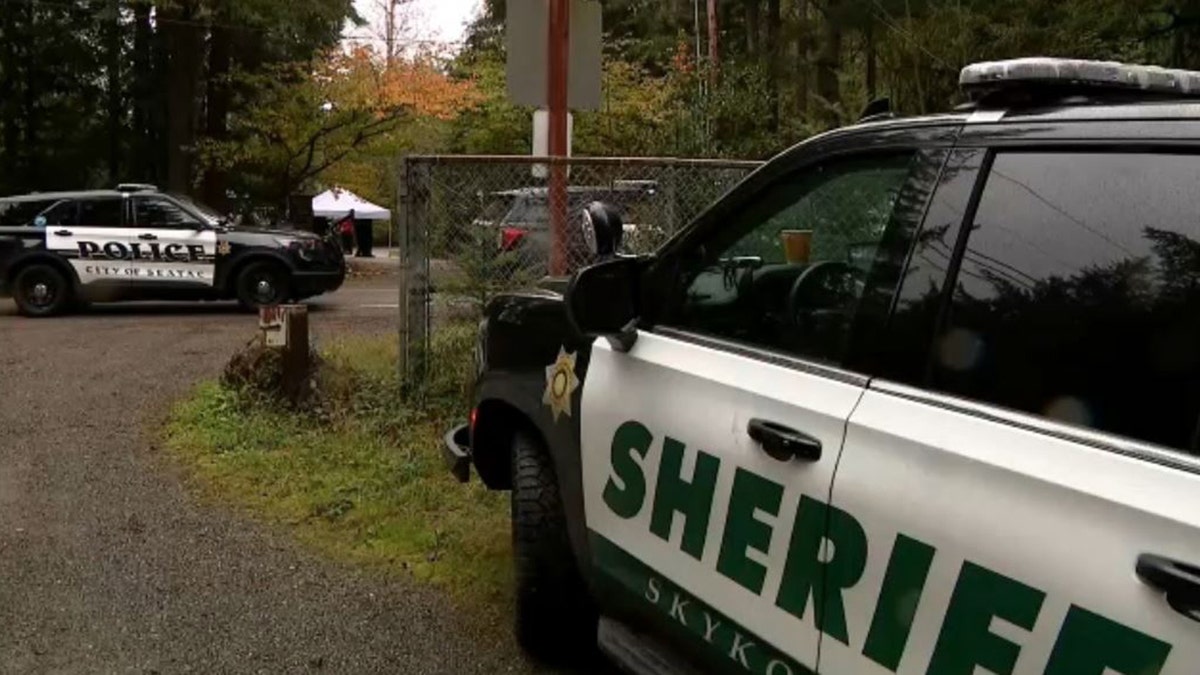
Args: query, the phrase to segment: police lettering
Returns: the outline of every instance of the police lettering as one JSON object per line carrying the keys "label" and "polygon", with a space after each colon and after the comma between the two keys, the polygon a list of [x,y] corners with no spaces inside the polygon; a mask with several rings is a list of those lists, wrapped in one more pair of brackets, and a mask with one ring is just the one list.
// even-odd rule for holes
{"label": "police lettering", "polygon": [[79,257],[83,259],[140,260],[168,262],[195,262],[203,259],[205,255],[204,246],[193,244],[185,245],[172,243],[162,246],[158,243],[152,243],[145,245],[136,242],[128,244],[113,241],[102,243],[81,240],[78,244]]}

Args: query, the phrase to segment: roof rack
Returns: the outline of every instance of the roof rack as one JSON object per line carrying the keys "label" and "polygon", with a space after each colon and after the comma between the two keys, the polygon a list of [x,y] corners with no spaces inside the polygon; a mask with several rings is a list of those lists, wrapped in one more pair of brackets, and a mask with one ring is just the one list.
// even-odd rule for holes
{"label": "roof rack", "polygon": [[1134,96],[1153,98],[1200,98],[1200,72],[1109,62],[1039,57],[971,64],[962,69],[960,76],[960,87],[974,102],[993,101],[999,98],[1023,99],[1044,98],[1048,95],[1068,96],[1081,95],[1091,98]]}
{"label": "roof rack", "polygon": [[136,183],[122,183],[117,185],[116,190],[120,192],[131,192],[154,191],[158,191],[158,187],[152,184]]}

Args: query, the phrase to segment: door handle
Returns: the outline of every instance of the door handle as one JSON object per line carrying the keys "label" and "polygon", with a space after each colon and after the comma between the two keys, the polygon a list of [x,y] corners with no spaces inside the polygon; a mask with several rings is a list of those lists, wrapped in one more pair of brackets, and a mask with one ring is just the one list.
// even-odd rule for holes
{"label": "door handle", "polygon": [[148,233],[145,233],[138,235],[138,239],[143,240],[157,240],[158,238],[156,235]]}
{"label": "door handle", "polygon": [[820,441],[809,435],[770,421],[756,418],[749,421],[747,431],[751,439],[760,444],[765,453],[777,461],[786,462],[796,459],[808,462],[815,462],[821,458],[822,448]]}
{"label": "door handle", "polygon": [[73,232],[63,229],[61,229],[54,232],[55,236],[73,236]]}
{"label": "door handle", "polygon": [[1192,620],[1200,622],[1200,567],[1172,560],[1161,556],[1150,554],[1142,554],[1137,558],[1136,573],[1143,582],[1164,593],[1166,601],[1173,610]]}

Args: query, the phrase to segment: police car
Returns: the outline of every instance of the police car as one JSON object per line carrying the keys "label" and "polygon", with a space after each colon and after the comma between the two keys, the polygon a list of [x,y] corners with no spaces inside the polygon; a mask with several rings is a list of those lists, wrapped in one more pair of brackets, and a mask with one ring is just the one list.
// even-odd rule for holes
{"label": "police car", "polygon": [[1107,63],[1035,59],[972,65],[960,77],[973,102],[954,113],[906,119],[883,116],[807,140],[770,161],[651,257],[614,257],[576,273],[564,295],[538,291],[495,299],[481,328],[479,376],[469,425],[447,434],[446,457],[460,480],[473,468],[490,488],[512,491],[518,638],[543,657],[567,657],[594,643],[631,672],[904,674],[1195,675],[1200,662],[1200,74]]}
{"label": "police car", "polygon": [[198,202],[139,184],[126,184],[114,190],[49,193],[0,198],[0,294],[13,297],[20,313],[34,318],[59,314],[83,302],[126,300],[206,300],[235,299],[248,308],[302,299],[338,289],[345,278],[344,255],[336,243],[302,231],[250,229],[232,226],[226,218]]}

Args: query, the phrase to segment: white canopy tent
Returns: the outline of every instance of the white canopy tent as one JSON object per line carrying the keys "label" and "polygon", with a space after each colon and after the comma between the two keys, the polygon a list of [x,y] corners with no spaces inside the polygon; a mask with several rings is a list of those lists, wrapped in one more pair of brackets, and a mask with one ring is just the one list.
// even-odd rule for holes
{"label": "white canopy tent", "polygon": [[390,220],[391,214],[389,210],[367,201],[347,190],[337,188],[333,188],[314,197],[312,201],[313,215],[317,217],[328,218],[340,218],[346,216],[353,209],[356,218],[367,220]]}

